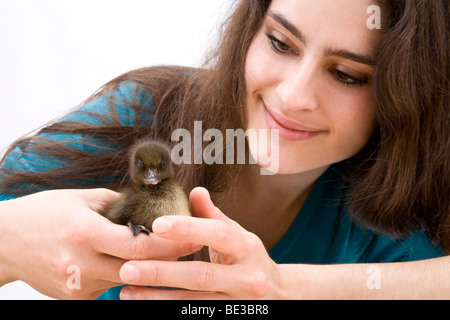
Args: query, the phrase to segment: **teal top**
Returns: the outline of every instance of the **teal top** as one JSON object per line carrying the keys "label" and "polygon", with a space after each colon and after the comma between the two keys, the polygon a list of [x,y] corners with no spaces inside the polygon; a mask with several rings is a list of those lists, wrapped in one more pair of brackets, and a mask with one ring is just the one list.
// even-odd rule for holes
{"label": "teal top", "polygon": [[[339,171],[343,163],[332,166],[320,177],[294,221],[284,236],[279,242],[269,253],[272,259],[278,263],[336,264],[343,263],[372,263],[410,261],[426,259],[443,256],[445,251],[431,243],[424,232],[417,233],[407,238],[399,239],[394,239],[382,234],[377,234],[360,226],[352,220],[347,207],[341,201],[345,184]],[[32,171],[36,172],[48,170],[63,163],[63,159],[52,159],[44,158],[31,154],[23,155],[15,148],[6,158],[3,167],[21,171]],[[75,121],[96,124],[102,124],[101,120],[94,114],[102,114],[107,118],[111,112],[110,103],[110,95],[106,94],[95,99],[68,114],[59,121]],[[134,125],[135,117],[134,110],[130,107],[136,87],[136,83],[124,82],[112,93],[115,110],[121,125],[128,126]],[[84,142],[93,138],[77,134],[53,134],[45,133],[45,138],[57,141],[66,141],[70,145],[88,152],[102,152],[106,149],[113,152],[115,146],[110,144],[101,149],[87,146]],[[149,115],[154,109],[154,104],[150,93],[139,90],[136,95],[137,103],[148,106]],[[100,299],[119,299],[120,286],[107,291]],[[83,181],[83,186],[95,187],[100,181]],[[15,198],[12,194],[0,194],[0,201]],[[79,186],[75,181],[67,188]],[[142,117],[139,119],[149,119],[149,117]]]}

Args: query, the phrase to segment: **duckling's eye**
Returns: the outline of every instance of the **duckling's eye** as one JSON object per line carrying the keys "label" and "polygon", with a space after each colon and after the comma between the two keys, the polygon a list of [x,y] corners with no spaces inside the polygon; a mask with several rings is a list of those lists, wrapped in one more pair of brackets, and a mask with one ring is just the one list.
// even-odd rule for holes
{"label": "duckling's eye", "polygon": [[160,164],[160,166],[163,170],[165,168],[167,163],[166,162],[164,159]]}
{"label": "duckling's eye", "polygon": [[138,159],[137,162],[138,167],[143,168],[144,166],[144,164],[141,159]]}

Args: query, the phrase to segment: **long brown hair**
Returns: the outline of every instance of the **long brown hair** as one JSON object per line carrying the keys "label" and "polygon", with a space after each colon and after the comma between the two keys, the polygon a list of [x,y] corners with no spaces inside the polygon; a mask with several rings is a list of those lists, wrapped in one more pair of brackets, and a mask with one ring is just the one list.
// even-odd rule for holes
{"label": "long brown hair", "polygon": [[[450,253],[449,160],[449,81],[450,77],[449,16],[449,2],[445,0],[394,0],[381,2],[386,11],[390,12],[390,18],[376,49],[376,72],[374,78],[374,88],[377,107],[378,127],[367,147],[352,159],[347,196],[351,210],[358,221],[374,230],[396,236],[403,236],[425,228],[431,238]],[[105,117],[100,114],[91,115],[102,119],[103,125],[94,125],[64,121],[56,122],[41,129],[35,136],[21,139],[10,148],[10,152],[19,152],[49,157],[64,164],[51,171],[37,172],[22,172],[4,167],[0,172],[1,192],[25,194],[51,188],[93,187],[91,180],[96,182],[95,186],[119,189],[126,177],[127,163],[127,150],[138,138],[151,137],[170,142],[171,133],[178,128],[193,130],[194,121],[202,120],[203,130],[213,128],[221,130],[245,128],[245,112],[246,90],[244,71],[247,52],[251,42],[260,28],[271,0],[243,0],[238,3],[224,24],[219,46],[209,55],[204,69],[161,66],[141,69],[127,73],[111,81],[88,101],[106,94],[111,97],[109,106],[112,116]],[[219,207],[224,206],[227,198],[234,194],[233,182],[246,168],[236,165],[199,165],[179,165],[177,175],[187,192],[198,185],[208,188]],[[113,91],[126,80],[137,84],[131,106],[135,118],[133,126],[122,126],[114,106]],[[95,146],[100,152],[89,152],[72,147],[65,141],[57,142],[41,137],[45,133],[61,133],[80,134],[84,139],[79,143]],[[141,90],[150,92],[157,108],[149,117],[149,106],[138,104],[136,97]],[[104,146],[115,144],[114,153]]]}
{"label": "long brown hair", "polygon": [[355,183],[350,198],[351,206],[359,220],[372,229],[397,236],[406,235],[413,230],[423,229],[427,231],[431,239],[441,244],[446,251],[450,252],[450,124],[449,86],[450,80],[450,2],[446,0],[439,1],[429,0],[384,1],[390,6],[391,20],[376,48],[376,73],[374,79],[374,92],[378,110],[378,121],[377,140],[365,161],[361,162],[354,178]]}

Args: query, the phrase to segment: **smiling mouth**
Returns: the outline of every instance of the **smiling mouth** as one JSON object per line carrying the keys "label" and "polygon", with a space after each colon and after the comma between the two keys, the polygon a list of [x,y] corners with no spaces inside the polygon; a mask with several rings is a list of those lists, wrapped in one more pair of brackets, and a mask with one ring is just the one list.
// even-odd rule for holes
{"label": "smiling mouth", "polygon": [[311,139],[315,137],[324,132],[324,131],[306,126],[297,122],[287,118],[280,114],[276,111],[268,108],[263,100],[264,111],[264,115],[265,121],[269,129],[279,131],[279,137],[286,140],[293,141],[303,141]]}

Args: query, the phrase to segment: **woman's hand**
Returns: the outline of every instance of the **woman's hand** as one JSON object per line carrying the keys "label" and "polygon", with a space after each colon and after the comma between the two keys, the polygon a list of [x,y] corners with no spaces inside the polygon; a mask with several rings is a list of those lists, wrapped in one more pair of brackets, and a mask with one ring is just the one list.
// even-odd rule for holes
{"label": "woman's hand", "polygon": [[[198,218],[175,216],[167,216],[154,221],[153,230],[156,235],[162,238],[180,241],[196,243],[209,246],[211,263],[195,261],[191,262],[169,261],[132,261],[125,263],[120,272],[121,281],[137,286],[127,286],[121,292],[121,299],[271,299],[280,298],[283,291],[280,270],[276,264],[270,259],[261,240],[255,235],[245,230],[235,222],[226,217],[211,201],[208,192],[202,188],[197,188],[192,191],[190,198],[191,205],[194,213]],[[164,290],[138,286],[172,287],[191,290]]]}
{"label": "woman's hand", "polygon": [[128,260],[147,259],[172,260],[198,250],[201,246],[166,240],[154,235],[148,236],[140,235],[135,238],[128,227],[114,224],[98,213],[104,205],[117,198],[119,194],[105,189],[94,189],[92,190],[69,190],[47,191],[9,201],[0,202],[0,285],[17,280],[22,280],[40,292],[51,297],[62,299],[74,298],[87,299],[95,298],[111,287],[123,284],[119,276],[120,267]]}

